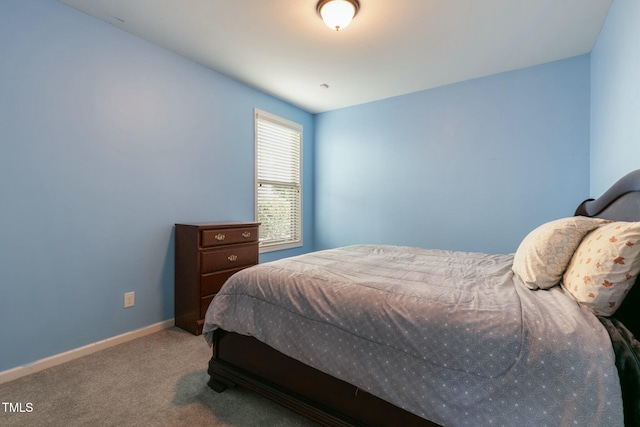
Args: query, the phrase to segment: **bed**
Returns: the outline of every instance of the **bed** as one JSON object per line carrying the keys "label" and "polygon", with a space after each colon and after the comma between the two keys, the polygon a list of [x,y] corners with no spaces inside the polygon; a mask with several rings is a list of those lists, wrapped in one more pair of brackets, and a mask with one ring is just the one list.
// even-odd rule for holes
{"label": "bed", "polygon": [[232,276],[214,299],[206,314],[203,334],[214,350],[209,365],[210,387],[219,393],[234,385],[247,387],[313,420],[327,426],[377,426],[554,425],[607,426],[634,425],[640,417],[638,406],[638,336],[640,323],[635,310],[640,298],[636,284],[640,265],[640,203],[640,169],[623,177],[598,199],[584,201],[572,216],[545,223],[528,234],[514,254],[488,254],[383,245],[357,245],[316,252],[250,267]]}

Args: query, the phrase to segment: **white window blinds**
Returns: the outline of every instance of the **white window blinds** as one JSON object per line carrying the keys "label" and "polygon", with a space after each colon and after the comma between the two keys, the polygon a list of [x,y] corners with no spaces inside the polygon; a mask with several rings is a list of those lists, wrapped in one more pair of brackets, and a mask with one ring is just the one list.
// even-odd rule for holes
{"label": "white window blinds", "polygon": [[256,217],[260,224],[260,247],[262,252],[293,247],[302,246],[302,212],[301,205],[302,195],[301,176],[302,126],[262,111],[255,110],[256,172]]}

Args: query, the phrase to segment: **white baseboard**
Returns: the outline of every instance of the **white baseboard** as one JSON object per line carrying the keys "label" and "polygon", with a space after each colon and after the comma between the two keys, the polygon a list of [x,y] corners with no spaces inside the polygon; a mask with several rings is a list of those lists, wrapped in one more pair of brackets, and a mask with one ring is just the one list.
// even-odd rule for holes
{"label": "white baseboard", "polygon": [[78,348],[42,359],[27,365],[21,366],[0,372],[0,384],[14,380],[75,359],[85,356],[110,347],[166,329],[174,326],[175,322],[173,318],[149,326],[100,341]]}

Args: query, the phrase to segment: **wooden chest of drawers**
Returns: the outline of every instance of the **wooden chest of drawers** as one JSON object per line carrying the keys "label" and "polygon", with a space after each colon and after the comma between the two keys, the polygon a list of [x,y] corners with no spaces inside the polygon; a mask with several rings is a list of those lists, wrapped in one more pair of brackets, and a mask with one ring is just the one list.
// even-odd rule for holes
{"label": "wooden chest of drawers", "polygon": [[236,272],[258,263],[258,223],[219,223],[214,224],[175,224],[175,325],[197,335],[201,334],[205,314],[212,299],[227,279]]}

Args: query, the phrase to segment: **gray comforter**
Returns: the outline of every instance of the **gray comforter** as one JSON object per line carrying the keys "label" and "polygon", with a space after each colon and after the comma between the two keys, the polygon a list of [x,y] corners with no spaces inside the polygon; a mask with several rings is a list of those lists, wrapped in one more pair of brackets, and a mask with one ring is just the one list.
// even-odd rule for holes
{"label": "gray comforter", "polygon": [[253,336],[283,353],[356,386],[420,416],[447,426],[513,425],[550,426],[623,426],[623,414],[620,387],[609,335],[594,315],[582,308],[558,286],[549,290],[531,291],[511,271],[512,255],[495,255],[392,246],[360,245],[312,253],[251,267],[236,274],[228,281],[209,307],[203,331],[209,342],[214,328]]}

